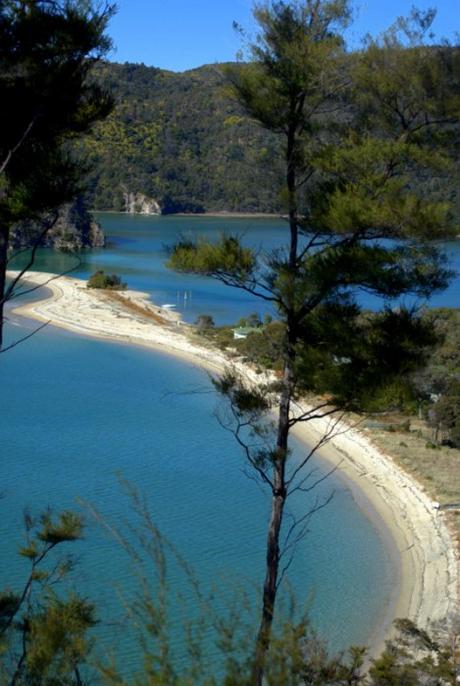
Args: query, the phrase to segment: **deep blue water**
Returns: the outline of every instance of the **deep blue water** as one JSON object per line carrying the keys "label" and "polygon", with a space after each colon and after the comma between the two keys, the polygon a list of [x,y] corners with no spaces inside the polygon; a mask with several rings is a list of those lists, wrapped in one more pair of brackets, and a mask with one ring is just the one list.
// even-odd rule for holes
{"label": "deep blue water", "polygon": [[[244,461],[231,436],[221,428],[213,415],[216,402],[206,373],[174,358],[121,344],[88,339],[49,327],[0,358],[0,383],[6,391],[0,394],[0,492],[1,585],[16,585],[26,569],[15,553],[21,538],[23,508],[37,512],[49,505],[56,509],[78,507],[79,498],[94,504],[112,525],[133,521],[130,504],[119,483],[120,474],[144,494],[155,523],[194,568],[205,588],[215,583],[224,604],[237,589],[253,592],[262,582],[268,501],[261,489],[243,473]],[[300,606],[308,604],[313,623],[335,649],[366,641],[381,620],[395,583],[396,573],[381,534],[354,501],[351,493],[336,476],[331,476],[312,497],[325,497],[334,490],[333,502],[312,519],[306,539],[300,543],[288,577]],[[223,228],[247,229],[247,239],[266,248],[279,244],[282,222],[271,220],[234,221],[205,218],[152,218],[103,215],[103,224],[111,242],[110,249],[88,253],[77,275],[85,276],[98,267],[121,274],[132,288],[148,291],[157,303],[175,303],[190,321],[200,312],[211,313],[217,321],[232,321],[257,309],[251,298],[206,279],[173,274],[164,268],[164,245],[192,225],[212,238]],[[123,614],[117,595],[120,588],[128,596],[134,592],[137,581],[123,551],[90,518],[86,540],[74,546],[80,558],[75,584],[96,601],[105,620],[97,630],[109,646],[117,634],[117,651],[126,665],[135,665],[138,654],[130,633],[116,627]],[[36,267],[53,271],[67,269],[73,257],[42,252]],[[31,329],[35,324],[12,315],[7,331],[10,337]],[[172,586],[195,603],[183,578],[173,566]],[[292,502],[293,513],[300,516],[309,505],[306,494]],[[456,305],[456,283],[438,304]],[[173,620],[177,623],[184,605],[171,596]],[[460,253],[458,242],[451,245],[457,265]]]}

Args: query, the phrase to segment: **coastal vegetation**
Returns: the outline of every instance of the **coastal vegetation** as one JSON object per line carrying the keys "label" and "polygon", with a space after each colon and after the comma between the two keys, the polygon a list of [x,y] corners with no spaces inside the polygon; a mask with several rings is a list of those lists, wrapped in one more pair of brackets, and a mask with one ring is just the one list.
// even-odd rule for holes
{"label": "coastal vegetation", "polygon": [[[398,375],[398,385],[385,387],[383,395],[379,395],[378,389],[374,388],[372,393],[361,395],[356,401],[355,409],[364,413],[399,412],[423,418],[428,421],[438,435],[433,434],[433,440],[446,441],[454,439],[446,428],[442,429],[444,411],[439,409],[439,401],[445,397],[456,398],[457,382],[460,372],[460,355],[459,351],[460,331],[460,310],[447,308],[431,308],[422,310],[421,315],[426,326],[432,328],[433,337],[426,348],[424,363],[414,372],[410,371]],[[203,327],[206,338],[214,345],[256,368],[277,372],[282,369],[282,356],[284,328],[282,321],[268,317],[263,324],[255,314],[241,319],[233,326],[211,326]],[[257,335],[250,331],[245,338],[235,340],[233,333],[235,327],[259,326]],[[362,325],[367,326],[376,319],[376,313],[371,311],[363,311],[361,315]],[[453,415],[446,413],[445,419],[458,417],[456,402],[447,402]],[[326,384],[317,388],[317,392],[330,392],[330,387]],[[209,315],[200,315],[206,322]]]}
{"label": "coastal vegetation", "polygon": [[98,270],[88,279],[87,286],[88,288],[112,290],[123,290],[127,288],[126,283],[122,282],[121,278],[115,274],[107,274],[102,270]]}
{"label": "coastal vegetation", "polygon": [[440,442],[455,447],[460,447],[460,379],[456,377],[447,382],[445,390],[434,406],[432,415],[430,418],[435,430],[436,441],[439,441],[439,433],[442,437]]}
{"label": "coastal vegetation", "polygon": [[[202,240],[181,240],[174,248],[168,264],[174,269],[211,276],[230,286],[248,291],[277,308],[283,329],[280,354],[283,364],[278,382],[252,388],[232,370],[214,382],[218,391],[230,401],[231,413],[229,422],[257,479],[271,492],[272,502],[267,534],[265,579],[263,587],[259,631],[255,642],[251,684],[262,686],[270,647],[278,591],[298,540],[303,537],[310,515],[328,503],[322,502],[288,525],[283,521],[286,504],[291,494],[313,488],[308,469],[312,454],[337,432],[342,410],[355,410],[368,390],[384,392],[403,375],[421,365],[428,346],[434,344],[433,327],[414,309],[384,307],[371,317],[364,317],[355,295],[362,289],[388,302],[410,294],[425,297],[446,286],[449,275],[432,239],[448,237],[453,228],[449,203],[424,196],[409,180],[427,168],[448,169],[455,139],[452,130],[459,117],[457,54],[424,44],[433,16],[416,12],[377,41],[369,38],[365,50],[347,64],[341,35],[350,18],[350,6],[344,1],[299,3],[276,2],[256,8],[255,17],[259,27],[258,40],[249,46],[249,63],[243,68],[229,68],[228,74],[235,93],[247,115],[278,137],[284,173],[285,210],[289,221],[285,247],[263,256],[244,246],[236,236],[225,236],[215,245]],[[296,424],[334,416],[339,417],[299,463],[290,462],[289,434]],[[296,413],[297,398],[304,392],[328,393],[328,398]],[[268,414],[275,409],[278,416],[272,434],[268,432]]]}
{"label": "coastal vegetation", "polygon": [[[372,387],[361,396],[351,418],[384,454],[389,455],[424,488],[445,512],[459,550],[460,546],[460,519],[458,515],[460,504],[460,447],[457,436],[460,414],[458,394],[460,335],[460,313],[458,309],[434,308],[423,312],[428,326],[432,326],[436,344],[426,350],[426,358],[422,367],[400,375],[395,382],[379,389]],[[261,335],[248,334],[245,338],[234,339],[232,326],[213,327],[200,332],[211,345],[222,350],[232,359],[244,362],[258,373],[269,371],[278,376],[282,371],[282,348],[284,329],[282,322],[275,320],[261,327]],[[313,404],[330,396],[327,390],[321,397],[317,393],[306,394],[306,400]],[[373,317],[372,312],[366,312],[364,317]]]}
{"label": "coastal vegetation", "polygon": [[[127,211],[130,195],[141,193],[157,201],[163,213],[217,211],[278,212],[282,207],[279,200],[280,178],[274,137],[268,132],[260,130],[245,116],[236,102],[228,96],[222,65],[210,65],[179,74],[137,64],[104,64],[99,65],[96,73],[100,82],[110,86],[116,102],[114,111],[105,122],[101,122],[80,145],[93,164],[89,179],[88,203],[97,210]],[[264,182],[268,175],[270,182],[268,187]]]}
{"label": "coastal vegetation", "polygon": [[205,314],[200,314],[197,318],[195,325],[200,333],[203,333],[207,331],[212,330],[215,326],[214,321],[212,316]]}

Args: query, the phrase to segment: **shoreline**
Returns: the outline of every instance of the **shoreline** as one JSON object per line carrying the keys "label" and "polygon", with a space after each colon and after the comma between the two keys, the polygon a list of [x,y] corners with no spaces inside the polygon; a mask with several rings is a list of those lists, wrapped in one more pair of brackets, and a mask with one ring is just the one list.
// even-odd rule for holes
{"label": "shoreline", "polygon": [[256,212],[252,213],[248,212],[219,211],[211,212],[195,213],[176,213],[168,215],[160,215],[165,216],[196,217],[201,217],[239,219],[286,219],[287,215],[276,213],[270,213]]}
{"label": "shoreline", "polygon": [[217,211],[213,212],[181,212],[164,214],[160,213],[153,213],[149,214],[136,212],[134,213],[111,210],[101,210],[91,209],[91,214],[120,214],[129,217],[171,217],[202,218],[207,218],[252,219],[286,219],[287,215],[276,213],[270,213],[256,212],[252,213],[248,212]]}
{"label": "shoreline", "polygon": [[[407,617],[425,629],[432,622],[445,620],[457,608],[459,571],[456,549],[443,514],[415,480],[403,471],[394,461],[371,443],[364,431],[343,425],[339,429],[339,434],[317,452],[320,458],[337,469],[337,474],[347,485],[359,507],[372,522],[381,536],[398,569],[394,592],[371,639],[371,656],[380,651],[391,630],[391,621],[398,617]],[[223,353],[197,345],[186,338],[183,332],[187,327],[176,314],[152,304],[146,294],[134,291],[117,291],[113,293],[86,288],[85,282],[79,279],[29,271],[24,279],[51,290],[51,297],[12,308],[14,313],[88,336],[138,345],[179,357],[188,362],[218,373],[231,362]],[[313,446],[330,425],[327,418],[295,426],[293,434],[307,445]],[[237,368],[253,383],[262,378],[244,365],[236,363]]]}

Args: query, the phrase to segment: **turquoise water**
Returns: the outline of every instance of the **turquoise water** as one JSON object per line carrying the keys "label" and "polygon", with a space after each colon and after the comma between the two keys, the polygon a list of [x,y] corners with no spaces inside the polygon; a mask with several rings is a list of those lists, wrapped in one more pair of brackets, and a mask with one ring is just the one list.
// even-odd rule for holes
{"label": "turquoise water", "polygon": [[[22,533],[22,513],[26,506],[37,512],[49,505],[56,509],[77,507],[80,498],[94,504],[114,526],[133,519],[129,503],[119,482],[119,474],[143,492],[156,524],[192,566],[205,588],[215,583],[224,604],[236,590],[260,588],[263,572],[265,536],[269,501],[258,485],[244,474],[244,461],[231,436],[221,428],[213,415],[216,402],[206,373],[174,358],[121,344],[92,340],[49,327],[0,358],[0,380],[5,393],[0,394],[0,442],[2,459],[0,470],[0,529],[2,556],[0,586],[15,585],[25,569],[15,555]],[[291,503],[293,514],[299,516],[317,499],[335,492],[332,502],[311,520],[307,537],[300,544],[287,578],[301,606],[307,605],[314,625],[335,649],[367,641],[389,603],[397,575],[380,532],[356,504],[351,493],[336,476],[332,476],[309,498],[304,494]],[[208,218],[153,218],[103,215],[103,225],[112,244],[109,249],[87,254],[76,275],[85,276],[98,267],[121,274],[132,288],[148,291],[157,303],[175,303],[189,321],[202,312],[212,313],[216,320],[230,322],[259,308],[249,296],[204,279],[173,274],[164,268],[164,245],[191,226],[213,238],[223,227],[246,232],[248,242],[270,248],[281,241],[279,220],[240,220],[220,220]],[[108,647],[116,639],[118,655],[131,670],[138,660],[138,649],[125,625],[118,595],[119,588],[128,596],[136,590],[136,578],[123,552],[90,517],[86,540],[75,546],[80,561],[74,583],[97,603],[104,620],[98,630]],[[42,251],[36,267],[52,271],[66,270],[74,258]],[[12,314],[7,331],[11,339],[31,329],[35,324]],[[195,604],[186,582],[173,566],[173,587]],[[183,604],[171,596],[172,619],[177,626]],[[456,285],[444,297],[442,304],[456,304]],[[456,243],[450,245],[458,261],[460,252]],[[174,637],[179,651],[181,642],[175,629]]]}
{"label": "turquoise water", "polygon": [[[243,474],[243,460],[233,440],[212,415],[216,403],[206,374],[176,359],[119,344],[90,340],[50,327],[1,358],[2,387],[9,389],[0,398],[0,444],[2,448],[0,519],[2,554],[1,585],[15,585],[24,568],[14,555],[22,535],[22,512],[27,506],[36,512],[46,507],[73,508],[81,497],[95,505],[109,522],[116,525],[130,516],[129,503],[118,482],[118,473],[144,492],[156,524],[191,564],[206,588],[212,581],[225,590],[227,600],[233,589],[252,591],[262,580],[265,534],[269,501],[257,485]],[[390,596],[395,574],[379,532],[358,508],[351,495],[339,480],[331,476],[311,498],[335,494],[331,504],[312,519],[306,539],[300,544],[288,578],[301,607],[309,601],[314,625],[337,647],[366,642]],[[123,613],[113,596],[118,587],[129,595],[136,583],[122,550],[91,521],[86,540],[75,547],[80,562],[76,578],[77,586],[97,601],[102,614],[113,624]],[[136,647],[124,633],[117,653],[130,664],[136,663]],[[292,504],[293,512],[300,515],[313,501],[304,495]],[[114,629],[104,623],[98,632],[113,638]],[[173,620],[182,608],[172,605]],[[190,594],[184,582],[177,590]]]}
{"label": "turquoise water", "polygon": [[[205,236],[212,240],[217,238],[223,230],[237,233],[253,246],[269,249],[282,243],[284,225],[282,220],[262,219],[241,220],[188,217],[146,217],[104,213],[98,215],[109,242],[109,248],[88,252],[83,255],[83,262],[72,274],[83,279],[98,268],[121,275],[130,288],[147,292],[157,304],[174,304],[186,321],[193,322],[199,314],[206,313],[212,314],[217,324],[230,323],[255,311],[262,314],[266,309],[257,298],[209,279],[195,276],[175,273],[167,269],[163,264],[167,258],[166,249],[184,234],[194,233]],[[76,261],[72,256],[52,254],[43,250],[37,257],[35,268],[44,271],[65,271],[74,265]]]}
{"label": "turquoise water", "polygon": [[[84,278],[97,269],[102,269],[120,274],[131,288],[148,292],[157,304],[174,304],[187,321],[193,322],[200,313],[212,314],[217,324],[232,323],[252,312],[265,313],[266,306],[249,294],[225,286],[210,279],[170,272],[164,265],[166,254],[165,248],[175,242],[181,235],[194,234],[202,235],[211,240],[217,238],[222,231],[232,232],[242,236],[247,244],[267,251],[283,244],[286,238],[287,223],[281,219],[262,218],[240,219],[204,217],[148,217],[101,213],[98,217],[109,241],[108,249],[89,252],[84,255],[82,265],[75,270],[74,275]],[[445,244],[445,249],[457,274],[448,290],[432,298],[430,305],[459,307],[460,240]],[[43,270],[65,271],[75,264],[75,257],[53,254],[42,250],[37,259],[35,268]],[[376,305],[376,300],[364,294],[360,300],[368,307]]]}

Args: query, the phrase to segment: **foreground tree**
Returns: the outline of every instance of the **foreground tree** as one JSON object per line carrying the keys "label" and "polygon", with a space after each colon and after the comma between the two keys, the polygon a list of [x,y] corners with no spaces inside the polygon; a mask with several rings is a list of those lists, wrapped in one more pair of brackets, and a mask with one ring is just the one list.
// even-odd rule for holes
{"label": "foreground tree", "polygon": [[[161,533],[153,521],[145,499],[130,484],[125,484],[136,518],[115,528],[90,506],[92,513],[126,553],[137,581],[135,590],[120,598],[124,612],[123,635],[130,634],[138,645],[138,659],[128,673],[119,642],[113,646],[114,658],[108,662],[106,644],[100,649],[97,635],[91,635],[96,622],[94,604],[74,591],[66,594],[70,574],[75,566],[73,556],[60,552],[83,537],[82,517],[68,510],[54,517],[48,510],[36,518],[25,515],[27,538],[19,553],[28,562],[29,571],[15,589],[0,592],[0,685],[5,686],[81,686],[97,682],[117,686],[149,685],[165,686],[205,684],[209,686],[249,686],[253,683],[251,645],[252,628],[251,603],[243,596],[229,597],[229,607],[216,610],[214,592],[204,592],[189,565]],[[265,660],[264,681],[268,686],[435,686],[458,683],[459,669],[458,658],[459,618],[452,618],[428,634],[407,620],[396,620],[396,630],[380,656],[372,661],[368,673],[363,667],[366,656],[366,648],[352,647],[345,653],[331,655],[325,643],[316,636],[306,617],[296,621],[288,610],[273,633]],[[180,596],[182,624],[181,641],[177,641],[179,599],[173,591],[183,575],[188,591]],[[114,619],[98,608],[98,622],[113,623]]]}
{"label": "foreground tree", "polygon": [[[449,274],[433,241],[450,234],[451,222],[448,203],[430,201],[419,182],[430,168],[441,174],[449,165],[450,148],[459,110],[459,52],[446,46],[426,46],[423,40],[433,17],[414,13],[410,21],[401,21],[380,40],[368,40],[365,51],[347,57],[341,33],[351,17],[347,0],[308,0],[304,2],[275,2],[257,6],[255,16],[261,32],[250,49],[251,62],[229,71],[233,88],[248,116],[279,136],[284,155],[286,208],[289,220],[286,247],[264,255],[243,246],[237,236],[225,236],[213,246],[203,241],[181,241],[171,250],[170,267],[212,276],[227,284],[250,292],[276,308],[284,327],[282,380],[275,386],[251,388],[231,370],[215,384],[230,401],[233,428],[251,466],[272,495],[261,618],[254,655],[252,683],[262,685],[278,589],[297,541],[304,535],[307,516],[324,504],[316,502],[309,513],[288,526],[283,526],[286,502],[295,491],[310,492],[315,485],[307,466],[312,454],[339,428],[342,410],[360,407],[366,395],[388,386],[423,360],[426,346],[435,342],[432,327],[412,308],[391,306],[405,296],[424,298],[445,287]],[[333,417],[318,444],[297,463],[290,459],[289,436],[295,423],[327,418]],[[361,291],[378,297],[385,305],[379,313],[363,314],[357,296]],[[298,409],[295,400],[304,392],[329,394],[312,407]],[[269,440],[267,413],[276,407],[277,416],[273,439]]]}
{"label": "foreground tree", "polygon": [[72,569],[73,563],[71,556],[57,557],[64,544],[78,540],[82,537],[83,526],[81,518],[73,512],[65,511],[55,518],[49,511],[35,519],[26,514],[25,521],[28,542],[20,550],[20,555],[29,561],[29,572],[20,590],[6,590],[0,593],[0,683],[10,686],[53,685],[82,686],[83,682],[80,671],[87,659],[90,649],[90,642],[86,633],[96,624],[92,602],[74,593],[63,597],[56,592],[56,585],[64,580]]}
{"label": "foreground tree", "polygon": [[110,46],[105,30],[114,6],[107,4],[98,9],[89,2],[74,0],[70,2],[52,2],[36,0],[8,0],[0,4],[0,99],[3,104],[0,113],[0,353],[3,342],[4,305],[13,295],[20,277],[6,286],[10,228],[19,221],[38,220],[41,226],[27,266],[21,275],[32,265],[37,247],[57,218],[56,208],[73,198],[81,188],[82,165],[71,152],[69,144],[74,137],[86,132],[93,123],[108,114],[112,107],[112,100],[90,77],[91,68]]}
{"label": "foreground tree", "polygon": [[[93,515],[119,544],[130,560],[130,566],[137,581],[135,593],[122,591],[122,599],[126,612],[123,634],[133,631],[139,651],[139,658],[128,673],[120,657],[119,644],[111,662],[98,664],[105,684],[116,686],[223,686],[250,686],[252,682],[252,655],[253,619],[250,599],[237,588],[216,604],[215,589],[204,589],[189,563],[158,529],[149,510],[148,499],[129,483],[121,482],[128,494],[135,519],[115,527],[90,505]],[[266,659],[265,682],[268,686],[327,686],[356,686],[364,682],[363,664],[366,650],[362,648],[350,648],[346,653],[331,655],[324,641],[319,639],[305,616],[295,620],[290,603],[278,613],[283,616],[274,633]]]}

